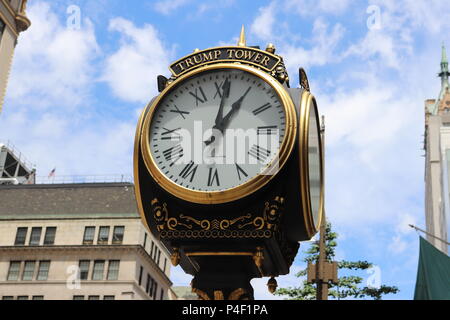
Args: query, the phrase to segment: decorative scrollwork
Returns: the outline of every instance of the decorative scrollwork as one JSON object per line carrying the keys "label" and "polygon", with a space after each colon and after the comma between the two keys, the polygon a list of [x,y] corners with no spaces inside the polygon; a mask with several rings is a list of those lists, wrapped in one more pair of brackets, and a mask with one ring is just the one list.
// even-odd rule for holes
{"label": "decorative scrollwork", "polygon": [[[206,237],[211,233],[211,237],[230,237],[234,238],[241,234],[241,230],[247,232],[246,237],[261,236],[266,237],[271,234],[271,231],[277,231],[279,222],[283,209],[284,198],[276,196],[273,200],[265,202],[263,211],[261,215],[254,216],[249,213],[233,219],[199,219],[183,214],[179,214],[178,217],[170,217],[168,208],[166,203],[161,204],[157,198],[153,199],[151,204],[155,221],[157,226],[157,230],[160,232],[162,237],[168,237],[172,236],[179,237]],[[251,234],[256,231],[261,231],[261,235]],[[232,232],[229,234],[225,232]]]}

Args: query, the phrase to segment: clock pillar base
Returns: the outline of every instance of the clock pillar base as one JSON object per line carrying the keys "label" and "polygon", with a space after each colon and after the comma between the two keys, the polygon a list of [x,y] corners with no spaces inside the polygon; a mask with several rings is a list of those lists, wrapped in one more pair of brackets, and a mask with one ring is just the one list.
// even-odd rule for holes
{"label": "clock pillar base", "polygon": [[234,274],[228,274],[210,273],[206,274],[198,273],[191,282],[192,291],[196,293],[201,300],[254,300],[253,289],[250,283],[251,279],[244,275]]}

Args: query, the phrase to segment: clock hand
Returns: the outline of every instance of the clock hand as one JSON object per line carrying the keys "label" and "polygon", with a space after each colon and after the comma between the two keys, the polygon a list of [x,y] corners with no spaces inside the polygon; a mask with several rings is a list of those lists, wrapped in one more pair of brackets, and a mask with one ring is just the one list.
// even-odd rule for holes
{"label": "clock hand", "polygon": [[232,104],[232,108],[222,120],[219,125],[216,125],[215,128],[219,130],[223,133],[223,132],[226,128],[230,119],[233,115],[233,114],[239,110],[244,99],[252,87],[249,87],[243,95],[237,101]]}
{"label": "clock hand", "polygon": [[223,109],[225,101],[225,99],[229,97],[230,89],[230,83],[228,78],[226,78],[226,79],[223,85],[222,84],[222,89],[223,93],[221,99],[219,108],[215,121],[215,125],[217,125],[222,121],[223,117]]}
{"label": "clock hand", "polygon": [[[230,82],[228,78],[226,78],[223,85],[222,86],[222,91],[223,91],[222,95],[218,112],[215,120],[215,124],[212,129],[218,129],[219,124],[222,122],[223,118],[223,108],[225,103],[225,99],[229,97],[230,89]],[[214,134],[209,140],[205,141],[204,142],[206,146],[207,146],[214,142],[215,140]]]}

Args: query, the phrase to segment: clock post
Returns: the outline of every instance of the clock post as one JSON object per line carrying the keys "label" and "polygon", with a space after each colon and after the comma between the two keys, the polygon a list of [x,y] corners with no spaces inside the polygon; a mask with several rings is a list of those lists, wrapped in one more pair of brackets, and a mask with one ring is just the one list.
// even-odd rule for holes
{"label": "clock post", "polygon": [[158,76],[159,94],[145,108],[137,125],[134,154],[135,192],[139,211],[146,226],[170,252],[172,264],[181,266],[185,272],[193,276],[192,289],[203,300],[232,300],[255,299],[250,281],[254,278],[268,277],[268,290],[273,293],[277,286],[275,278],[288,273],[298,250],[300,241],[308,240],[318,231],[323,209],[323,159],[317,103],[310,90],[305,70],[299,69],[300,87],[291,89],[283,58],[275,53],[275,45],[269,44],[265,50],[246,44],[243,28],[237,45],[199,50],[174,62],[169,68],[172,74],[169,78]]}

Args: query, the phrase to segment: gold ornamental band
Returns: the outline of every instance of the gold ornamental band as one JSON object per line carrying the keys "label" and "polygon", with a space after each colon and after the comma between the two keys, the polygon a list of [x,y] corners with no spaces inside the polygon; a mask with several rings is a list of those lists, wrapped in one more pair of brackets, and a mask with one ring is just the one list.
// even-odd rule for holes
{"label": "gold ornamental band", "polygon": [[164,175],[157,165],[151,153],[149,134],[152,120],[154,113],[164,96],[180,83],[189,78],[199,73],[219,69],[236,69],[248,72],[260,78],[270,85],[275,91],[279,97],[285,113],[286,120],[285,135],[281,144],[278,156],[274,160],[279,162],[278,165],[279,170],[283,167],[292,151],[295,143],[297,131],[297,119],[294,105],[292,100],[288,93],[280,83],[276,79],[264,72],[253,67],[237,63],[219,63],[204,66],[193,70],[181,76],[176,80],[167,86],[155,100],[151,104],[147,113],[143,119],[143,125],[140,137],[142,155],[146,166],[154,180],[165,190],[171,194],[179,198],[190,202],[202,204],[217,204],[229,202],[237,200],[257,191],[265,185],[273,178],[275,174],[265,175],[272,170],[273,161],[266,168],[267,170],[244,183],[233,188],[219,191],[204,191],[192,190],[181,186],[175,183]]}

